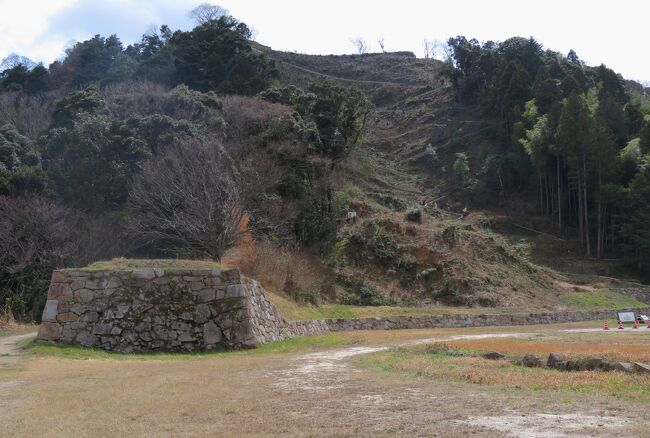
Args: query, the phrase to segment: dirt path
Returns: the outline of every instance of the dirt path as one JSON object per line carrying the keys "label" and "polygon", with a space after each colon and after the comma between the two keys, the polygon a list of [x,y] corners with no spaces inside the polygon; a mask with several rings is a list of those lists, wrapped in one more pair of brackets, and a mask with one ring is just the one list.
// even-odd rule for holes
{"label": "dirt path", "polygon": [[32,332],[24,334],[0,337],[0,366],[10,363],[15,362],[16,358],[21,355],[21,347],[19,344],[20,341],[36,336],[36,332]]}
{"label": "dirt path", "polygon": [[[539,333],[490,333],[470,335],[456,335],[427,338],[382,347],[353,347],[324,352],[306,354],[293,359],[288,368],[277,372],[275,386],[288,393],[295,391],[307,391],[324,394],[330,393],[334,390],[344,390],[352,384],[360,370],[350,363],[350,358],[382,351],[396,347],[405,347],[450,341],[501,338],[532,338],[543,335]],[[588,409],[568,414],[551,414],[509,408],[500,410],[493,404],[495,414],[491,415],[471,415],[463,419],[450,421],[450,427],[473,426],[494,431],[506,436],[541,438],[562,436],[569,437],[584,437],[586,430],[592,430],[594,435],[608,435],[626,426],[634,424],[633,418],[624,416],[598,415]],[[385,410],[399,403],[404,397],[391,394],[367,393],[357,395],[356,405],[363,408],[367,415],[373,409]],[[592,333],[602,329],[558,329],[556,333]],[[416,388],[412,388],[409,395],[423,395]]]}
{"label": "dirt path", "polygon": [[346,360],[354,357],[386,350],[390,348],[405,347],[430,344],[438,342],[495,338],[513,338],[532,337],[538,335],[535,333],[494,333],[490,334],[464,335],[456,335],[422,339],[399,343],[388,346],[374,347],[354,347],[324,352],[305,354],[294,359],[291,367],[279,373],[277,387],[292,390],[324,390],[336,388],[341,380],[341,374],[346,373],[350,367]]}

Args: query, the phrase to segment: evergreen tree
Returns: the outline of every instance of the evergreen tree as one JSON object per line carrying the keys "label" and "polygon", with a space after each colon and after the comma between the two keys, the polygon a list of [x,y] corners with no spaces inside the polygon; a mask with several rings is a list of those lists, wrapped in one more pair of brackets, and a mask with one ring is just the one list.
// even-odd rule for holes
{"label": "evergreen tree", "polygon": [[540,69],[535,81],[533,88],[534,96],[537,107],[544,114],[549,113],[556,104],[560,102],[561,98],[561,91],[558,86],[557,81],[551,78],[546,68]]}
{"label": "evergreen tree", "polygon": [[597,232],[596,239],[596,257],[602,258],[604,251],[604,244],[607,204],[604,192],[604,186],[615,171],[616,158],[617,154],[616,145],[615,141],[610,129],[602,119],[596,119],[593,125],[591,132],[590,153],[597,180],[597,203],[596,207],[597,221],[596,228]]}
{"label": "evergreen tree", "polygon": [[549,198],[544,196],[544,186],[543,182],[547,178],[547,174],[549,151],[552,146],[553,138],[553,133],[549,125],[548,115],[543,115],[537,119],[533,127],[526,131],[525,138],[519,140],[528,154],[538,176],[540,199],[540,210],[542,214],[548,214],[550,210],[547,199],[545,207],[545,199]]}
{"label": "evergreen tree", "polygon": [[639,132],[643,125],[644,119],[644,115],[637,103],[629,102],[626,105],[624,110],[625,116],[626,129],[630,137],[636,136]]}
{"label": "evergreen tree", "polygon": [[579,92],[573,91],[568,98],[563,108],[557,130],[556,138],[559,146],[564,153],[577,182],[576,188],[578,205],[579,239],[584,245],[587,255],[591,255],[590,237],[588,215],[589,210],[588,206],[587,167],[588,149],[590,141],[591,118],[583,97]]}
{"label": "evergreen tree", "polygon": [[252,95],[264,90],[278,74],[273,61],[268,59],[262,54],[255,54],[246,38],[241,34],[238,21],[229,16],[223,16],[216,20],[207,21],[188,32],[176,31],[169,40],[175,71],[175,82],[185,84],[194,89],[201,91],[217,90],[226,93]]}
{"label": "evergreen tree", "polygon": [[617,144],[622,145],[626,143],[628,136],[626,119],[625,114],[621,105],[611,94],[606,93],[601,95],[598,105],[597,113],[597,117],[601,119],[607,126],[612,133]]}
{"label": "evergreen tree", "polygon": [[643,126],[640,132],[639,148],[642,154],[646,154],[650,153],[650,121],[646,121]]}
{"label": "evergreen tree", "polygon": [[619,229],[624,242],[625,254],[625,258],[632,263],[643,276],[644,281],[650,279],[650,201],[650,177],[648,169],[646,167],[636,175],[627,190],[626,206]]}

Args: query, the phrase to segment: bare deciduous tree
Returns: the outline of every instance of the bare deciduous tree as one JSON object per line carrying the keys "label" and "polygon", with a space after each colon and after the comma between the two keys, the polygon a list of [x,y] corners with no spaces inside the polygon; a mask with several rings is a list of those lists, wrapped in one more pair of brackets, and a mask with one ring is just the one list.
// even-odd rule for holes
{"label": "bare deciduous tree", "polygon": [[444,42],[439,45],[442,53],[443,59],[444,61],[449,63],[453,63],[453,57],[454,51],[452,47],[450,46],[448,42]]}
{"label": "bare deciduous tree", "polygon": [[0,93],[0,126],[7,124],[11,124],[15,126],[21,134],[25,135],[33,140],[38,139],[48,127],[51,121],[51,114],[57,100],[65,94],[63,91],[57,90],[36,95],[28,95],[21,92],[7,91]]}
{"label": "bare deciduous tree", "polygon": [[22,65],[28,69],[32,70],[31,69],[37,65],[30,59],[26,57],[13,53],[3,58],[0,64],[0,71],[13,68],[19,65]]}
{"label": "bare deciduous tree", "polygon": [[207,22],[212,20],[216,20],[223,16],[229,15],[229,11],[226,9],[220,6],[207,3],[203,3],[191,10],[188,14],[189,18],[193,19],[197,25],[200,25]]}
{"label": "bare deciduous tree", "polygon": [[426,59],[432,58],[435,56],[435,52],[437,44],[435,40],[429,40],[425,38],[423,41],[423,45],[424,57]]}
{"label": "bare deciduous tree", "polygon": [[233,176],[230,161],[218,144],[190,141],[171,149],[165,154],[150,161],[135,180],[130,195],[129,206],[135,217],[129,227],[145,245],[154,244],[165,252],[176,255],[208,257],[219,261],[224,251],[235,244],[244,232],[240,229],[245,213],[242,204],[240,187]]}
{"label": "bare deciduous tree", "polygon": [[0,310],[4,307],[12,312],[19,320],[38,321],[46,299],[49,280],[53,269],[64,267],[78,250],[79,229],[83,221],[81,215],[50,200],[38,197],[22,198],[15,198],[0,196]]}
{"label": "bare deciduous tree", "polygon": [[383,37],[377,41],[380,48],[382,52],[382,53],[386,53],[385,48],[385,41]]}
{"label": "bare deciduous tree", "polygon": [[354,46],[356,50],[359,55],[362,55],[368,52],[369,48],[368,44],[367,43],[363,38],[359,37],[350,40],[350,41]]}

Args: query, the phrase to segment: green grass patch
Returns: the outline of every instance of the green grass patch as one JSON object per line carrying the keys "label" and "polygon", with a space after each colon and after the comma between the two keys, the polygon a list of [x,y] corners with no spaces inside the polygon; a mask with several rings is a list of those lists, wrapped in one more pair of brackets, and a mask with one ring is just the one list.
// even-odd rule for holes
{"label": "green grass patch", "polygon": [[16,345],[23,347],[28,347],[34,343],[36,339],[36,336],[32,336],[34,337],[30,337],[18,340],[16,343]]}
{"label": "green grass patch", "polygon": [[432,307],[396,306],[360,306],[337,304],[323,304],[319,306],[303,305],[277,294],[269,292],[268,296],[278,310],[281,316],[288,321],[311,320],[344,318],[349,319],[398,316],[408,316],[412,317],[438,315],[465,314],[472,315],[487,314],[527,313],[527,309],[517,308],[477,307],[473,308],[465,307],[448,307],[438,306]]}
{"label": "green grass patch", "polygon": [[281,353],[302,352],[312,350],[320,350],[329,349],[342,346],[356,345],[361,343],[362,339],[354,337],[344,336],[339,334],[332,333],[316,336],[309,336],[278,341],[266,344],[254,350],[249,351],[253,354],[266,353]]}
{"label": "green grass patch", "polygon": [[336,334],[327,334],[323,335],[295,338],[269,343],[254,349],[237,351],[227,350],[202,351],[190,353],[152,352],[128,354],[103,350],[96,348],[88,348],[76,345],[49,344],[38,342],[33,338],[26,340],[23,345],[27,354],[36,357],[53,357],[70,360],[115,360],[119,361],[130,360],[138,361],[155,360],[161,361],[176,360],[189,360],[207,358],[225,357],[235,355],[253,355],[273,353],[290,353],[322,350],[341,346],[358,344],[361,340],[357,338],[352,338]]}
{"label": "green grass patch", "polygon": [[563,302],[572,308],[580,310],[618,309],[625,308],[645,307],[645,304],[633,298],[618,292],[607,289],[598,289],[594,291],[579,291],[568,293],[561,298]]}
{"label": "green grass patch", "polygon": [[99,261],[82,268],[73,268],[70,270],[97,271],[109,270],[122,271],[129,271],[141,269],[178,269],[182,270],[187,269],[224,269],[224,266],[213,261],[192,260],[178,259],[133,259],[117,258],[109,261]]}

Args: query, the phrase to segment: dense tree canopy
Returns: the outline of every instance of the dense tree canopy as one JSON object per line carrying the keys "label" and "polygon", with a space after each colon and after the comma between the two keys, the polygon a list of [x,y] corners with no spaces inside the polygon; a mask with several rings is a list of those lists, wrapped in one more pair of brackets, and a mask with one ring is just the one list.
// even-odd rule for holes
{"label": "dense tree canopy", "polygon": [[195,90],[252,95],[264,90],[277,76],[277,71],[273,62],[260,53],[255,53],[251,46],[252,31],[246,24],[227,14],[222,14],[210,19],[201,20],[197,27],[189,31],[173,31],[163,24],[158,31],[145,33],[139,42],[124,47],[117,35],[104,36],[96,35],[91,39],[77,43],[67,50],[63,60],[54,62],[47,68],[41,64],[36,65],[27,59],[15,56],[3,63],[4,70],[0,72],[0,89],[17,90],[32,94],[63,87],[70,89],[92,85],[106,86],[132,79],[145,79],[170,86],[184,84]]}
{"label": "dense tree canopy", "polygon": [[229,16],[222,16],[216,20],[205,21],[190,32],[177,32],[170,38],[171,54],[176,69],[175,82],[184,83],[192,88],[202,91],[217,90],[223,92],[249,95],[258,93],[267,87],[272,79],[278,74],[272,61],[266,59],[263,55],[254,53],[246,38],[250,33],[241,23]]}
{"label": "dense tree canopy", "polygon": [[[500,154],[483,158],[487,161],[501,163],[498,171],[499,185],[488,182],[497,175],[484,173],[487,185],[504,190],[526,191],[536,187],[539,192],[540,213],[556,216],[559,233],[575,232],[587,255],[603,257],[606,252],[623,256],[640,269],[650,255],[645,234],[648,224],[647,208],[649,204],[646,170],[650,159],[650,128],[638,103],[631,99],[620,75],[603,65],[594,68],[586,66],[573,50],[565,57],[556,52],[545,50],[534,39],[512,38],[501,43],[488,42],[481,44],[476,40],[460,36],[449,40],[452,68],[448,70],[449,78],[463,100],[481,106],[486,115],[495,119]],[[520,144],[528,156],[528,160],[515,159]],[[526,170],[531,164],[534,171],[534,179]],[[501,178],[503,174],[513,175],[510,179]]]}

